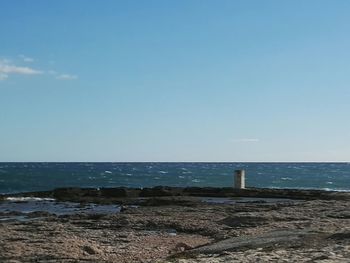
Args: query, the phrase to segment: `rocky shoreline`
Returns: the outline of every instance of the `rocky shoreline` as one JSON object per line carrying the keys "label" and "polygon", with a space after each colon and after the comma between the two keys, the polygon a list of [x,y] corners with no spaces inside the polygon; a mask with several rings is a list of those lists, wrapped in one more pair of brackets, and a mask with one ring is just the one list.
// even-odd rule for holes
{"label": "rocky shoreline", "polygon": [[[161,187],[139,189],[131,188],[108,188],[102,189],[61,188],[51,191],[4,195],[0,196],[0,206],[8,201],[8,197],[30,197],[51,198],[63,204],[73,202],[81,208],[78,213],[60,214],[44,211],[26,212],[26,220],[8,219],[12,211],[0,211],[0,262],[180,262],[184,263],[197,262],[349,262],[350,254],[350,193],[313,190],[273,189],[194,188]],[[113,205],[119,207],[118,211],[106,213],[87,213],[85,207],[91,203],[102,205]],[[17,212],[17,216],[24,215]]]}
{"label": "rocky shoreline", "polygon": [[284,189],[262,188],[255,188],[237,189],[230,187],[216,188],[218,187],[179,187],[157,186],[152,188],[129,188],[125,187],[107,188],[58,188],[51,191],[45,191],[20,193],[4,195],[0,195],[0,200],[10,196],[20,196],[29,197],[31,196],[47,198],[54,198],[60,201],[94,202],[96,203],[112,201],[121,202],[125,200],[136,198],[151,197],[170,196],[174,197],[185,196],[189,197],[193,196],[200,197],[242,197],[265,198],[282,198],[308,200],[350,200],[350,192],[324,191],[325,190],[300,189]]}

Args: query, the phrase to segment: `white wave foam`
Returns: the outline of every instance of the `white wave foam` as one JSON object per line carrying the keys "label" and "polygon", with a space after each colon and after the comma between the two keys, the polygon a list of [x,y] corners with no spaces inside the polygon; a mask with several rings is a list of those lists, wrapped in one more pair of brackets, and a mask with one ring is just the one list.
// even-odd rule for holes
{"label": "white wave foam", "polygon": [[270,185],[265,188],[278,189],[287,189],[304,190],[321,190],[325,191],[340,192],[350,192],[350,189],[343,189],[327,188],[323,188],[307,187],[291,187],[293,188],[287,187],[279,187]]}
{"label": "white wave foam", "polygon": [[55,201],[55,199],[53,198],[47,198],[31,197],[8,197],[6,198],[5,199],[5,200],[15,202],[20,202],[37,201]]}
{"label": "white wave foam", "polygon": [[317,190],[321,190],[328,191],[339,192],[350,192],[350,190],[344,189],[340,189],[326,188],[322,188]]}

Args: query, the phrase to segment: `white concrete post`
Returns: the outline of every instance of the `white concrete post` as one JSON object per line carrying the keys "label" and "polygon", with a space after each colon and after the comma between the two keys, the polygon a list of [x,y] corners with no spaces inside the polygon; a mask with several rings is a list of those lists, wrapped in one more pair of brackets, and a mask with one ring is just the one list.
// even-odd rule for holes
{"label": "white concrete post", "polygon": [[234,183],[234,188],[239,189],[244,189],[245,187],[245,171],[243,170],[235,170]]}

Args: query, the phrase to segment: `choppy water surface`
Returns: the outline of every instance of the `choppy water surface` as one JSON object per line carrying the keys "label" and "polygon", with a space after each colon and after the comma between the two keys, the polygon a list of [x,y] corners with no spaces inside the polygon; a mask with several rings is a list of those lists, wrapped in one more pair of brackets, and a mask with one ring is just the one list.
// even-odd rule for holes
{"label": "choppy water surface", "polygon": [[235,169],[246,169],[246,186],[280,188],[308,188],[350,191],[350,163],[344,163],[0,163],[0,193],[6,193],[47,190],[59,187],[115,187],[119,186],[136,187],[150,187],[159,185],[176,186],[209,186],[218,187],[231,186],[233,182],[233,173]]}

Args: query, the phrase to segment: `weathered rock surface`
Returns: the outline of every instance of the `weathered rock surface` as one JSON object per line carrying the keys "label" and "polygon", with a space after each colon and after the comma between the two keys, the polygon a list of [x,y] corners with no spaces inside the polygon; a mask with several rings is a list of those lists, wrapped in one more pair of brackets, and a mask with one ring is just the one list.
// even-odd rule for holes
{"label": "weathered rock surface", "polygon": [[244,236],[231,238],[227,239],[208,245],[187,251],[190,253],[204,254],[208,254],[221,253],[225,251],[231,251],[251,249],[273,247],[293,247],[305,245],[307,241],[308,242],[313,239],[322,239],[320,238],[327,235],[305,230],[282,230],[278,231],[274,231],[254,236]]}
{"label": "weathered rock surface", "polygon": [[[29,214],[30,220],[26,221],[8,220],[0,220],[0,262],[158,262],[196,263],[201,262],[349,262],[350,254],[350,219],[348,215],[350,203],[346,194],[307,191],[305,196],[292,190],[268,191],[259,190],[260,196],[273,193],[273,197],[287,197],[307,200],[291,202],[208,203],[198,196],[229,196],[237,193],[228,189],[213,190],[213,188],[194,188],[188,189],[158,188],[144,191],[142,195],[152,195],[149,197],[137,198],[141,195],[142,189],[114,189],[105,191],[101,189],[72,189],[56,190],[55,195],[60,200],[79,200],[83,202],[96,201],[102,203],[124,204],[120,213],[106,214],[87,214],[81,213],[70,215],[54,216],[45,212],[36,212]],[[41,193],[41,197],[53,197],[54,192]],[[0,214],[0,218],[11,216],[11,212]],[[253,195],[254,191],[249,191],[244,195]],[[138,207],[128,205],[138,203]],[[21,213],[12,213],[17,216]]]}

